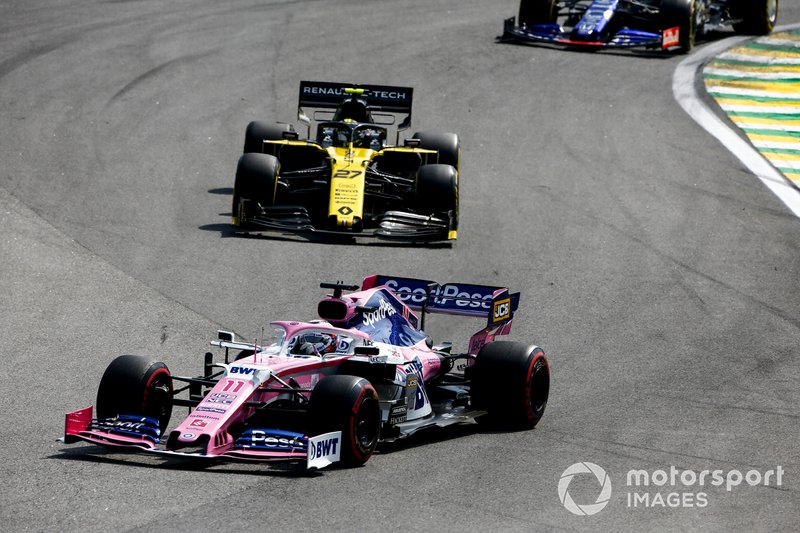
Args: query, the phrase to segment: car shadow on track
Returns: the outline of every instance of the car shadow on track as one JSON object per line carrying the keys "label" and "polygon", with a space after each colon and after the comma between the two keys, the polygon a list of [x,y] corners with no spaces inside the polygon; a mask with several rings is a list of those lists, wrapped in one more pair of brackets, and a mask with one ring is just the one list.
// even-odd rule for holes
{"label": "car shadow on track", "polygon": [[[317,236],[309,234],[301,234],[274,232],[245,231],[237,230],[230,224],[211,224],[198,227],[205,231],[219,232],[222,238],[234,238],[292,242],[304,242],[325,245],[350,245],[362,247],[411,248],[447,249],[453,248],[453,242],[438,242],[434,243],[422,242],[399,242],[347,236]],[[230,216],[230,213],[221,213],[220,216]]]}
{"label": "car shadow on track", "polygon": [[498,40],[497,44],[528,47],[556,51],[563,53],[596,54],[607,56],[633,57],[662,59],[668,59],[673,58],[678,54],[667,52],[661,50],[631,49],[620,49],[604,48],[585,46],[574,46],[554,44],[543,42],[521,42]]}
{"label": "car shadow on track", "polygon": [[[217,223],[199,226],[199,230],[218,232],[221,238],[229,238],[233,237],[240,238],[261,239],[273,241],[298,242],[307,242],[328,245],[349,245],[371,247],[404,248],[415,248],[446,249],[454,247],[452,241],[443,242],[405,241],[382,239],[371,237],[356,237],[348,235],[329,235],[276,231],[243,231],[228,223]],[[233,195],[233,189],[229,187],[223,187],[208,190],[208,194],[227,195]],[[218,216],[230,219],[232,212],[218,213]]]}
{"label": "car shadow on track", "polygon": [[383,442],[378,445],[376,453],[380,455],[393,453],[446,441],[453,440],[481,433],[483,433],[483,428],[477,424],[459,424],[446,427],[429,428],[421,431],[408,437],[390,442]]}
{"label": "car shadow on track", "polygon": [[[350,468],[335,463],[324,470],[306,470],[304,461],[293,463],[263,463],[249,462],[243,463],[222,459],[217,460],[160,456],[141,453],[133,450],[115,449],[87,443],[82,445],[61,449],[56,453],[49,455],[48,459],[115,465],[136,468],[159,469],[193,472],[206,472],[210,474],[232,474],[289,478],[316,477],[326,472]],[[480,425],[474,424],[460,424],[444,427],[430,428],[400,440],[380,443],[375,452],[375,456],[397,453],[423,446],[484,433],[515,433],[516,431]]]}
{"label": "car shadow on track", "polygon": [[443,427],[427,428],[408,437],[390,442],[382,442],[377,446],[376,454],[389,454],[418,447],[480,434],[516,434],[521,430],[488,424],[464,423]]}

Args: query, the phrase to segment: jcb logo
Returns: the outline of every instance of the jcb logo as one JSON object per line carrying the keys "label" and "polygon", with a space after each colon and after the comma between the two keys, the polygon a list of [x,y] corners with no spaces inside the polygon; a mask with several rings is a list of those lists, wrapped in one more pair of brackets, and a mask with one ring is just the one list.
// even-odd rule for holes
{"label": "jcb logo", "polygon": [[493,307],[493,321],[498,322],[510,318],[510,299],[505,299],[494,302]]}
{"label": "jcb logo", "polygon": [[340,169],[334,173],[334,178],[349,179],[353,179],[363,174],[363,171],[357,170],[352,170]]}

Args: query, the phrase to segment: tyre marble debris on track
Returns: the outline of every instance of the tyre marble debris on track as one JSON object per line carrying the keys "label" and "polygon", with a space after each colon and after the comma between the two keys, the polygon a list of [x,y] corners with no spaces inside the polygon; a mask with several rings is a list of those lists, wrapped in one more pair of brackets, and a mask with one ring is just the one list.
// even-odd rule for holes
{"label": "tyre marble debris on track", "polygon": [[759,152],[796,187],[800,189],[800,29],[776,33],[756,39],[741,46],[730,49],[707,64],[703,73],[706,90],[728,116],[746,135]]}

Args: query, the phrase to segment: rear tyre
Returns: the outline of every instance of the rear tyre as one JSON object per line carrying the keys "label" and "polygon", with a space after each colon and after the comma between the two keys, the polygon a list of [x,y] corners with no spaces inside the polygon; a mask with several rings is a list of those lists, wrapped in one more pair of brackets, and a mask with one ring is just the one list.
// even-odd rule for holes
{"label": "rear tyre", "polygon": [[249,123],[246,129],[243,153],[264,153],[263,140],[282,140],[284,131],[295,131],[292,124],[278,123],[272,124],[259,121],[254,121]]}
{"label": "rear tyre", "polygon": [[240,201],[246,199],[251,203],[255,202],[263,206],[272,206],[275,202],[277,191],[278,176],[280,169],[280,164],[277,158],[268,154],[254,153],[246,153],[241,156],[238,162],[233,195],[232,208],[233,225],[237,225],[253,211]]}
{"label": "rear tyre", "polygon": [[161,434],[166,430],[171,416],[173,389],[171,374],[165,364],[137,355],[121,355],[111,362],[102,376],[98,390],[96,408],[98,418],[112,418],[121,414],[152,417],[158,420]]}
{"label": "rear tyre", "polygon": [[323,378],[311,392],[309,415],[309,436],[335,431],[342,431],[341,462],[347,466],[361,466],[371,457],[378,443],[381,420],[381,412],[377,392],[367,379],[348,375],[334,375]]}
{"label": "rear tyre", "polygon": [[483,346],[470,370],[472,383],[472,403],[474,408],[487,410],[487,416],[479,420],[483,423],[521,429],[529,429],[535,427],[543,415],[549,395],[550,381],[549,367],[543,351],[538,347],[517,342],[503,341],[495,341]]}
{"label": "rear tyre", "polygon": [[521,0],[519,9],[518,26],[527,26],[537,24],[546,24],[555,23],[557,19],[558,9],[556,5],[556,0]]}
{"label": "rear tyre", "polygon": [[448,164],[422,165],[418,170],[416,187],[417,193],[417,203],[419,214],[446,215],[450,216],[452,230],[456,230],[458,225],[458,176],[455,168]]}
{"label": "rear tyre", "polygon": [[455,133],[437,132],[415,132],[413,138],[420,140],[420,148],[438,151],[438,163],[453,166],[457,172],[460,170],[460,142],[458,137]]}
{"label": "rear tyre", "polygon": [[695,0],[661,0],[661,5],[660,9],[663,29],[667,29],[675,27],[679,27],[679,53],[686,53],[690,52],[694,45],[697,31],[697,17],[698,13],[695,7]]}
{"label": "rear tyre", "polygon": [[731,7],[733,17],[743,19],[741,23],[734,24],[734,30],[738,33],[748,35],[768,35],[774,28],[776,24],[779,0],[737,0]]}

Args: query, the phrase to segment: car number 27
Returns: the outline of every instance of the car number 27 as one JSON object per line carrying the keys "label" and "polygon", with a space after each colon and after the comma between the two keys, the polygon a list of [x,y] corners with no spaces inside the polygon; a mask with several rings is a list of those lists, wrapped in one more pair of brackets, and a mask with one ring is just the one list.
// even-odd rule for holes
{"label": "car number 27", "polygon": [[333,177],[336,178],[349,179],[353,179],[363,174],[363,171],[359,170],[352,170],[340,169],[335,173]]}

